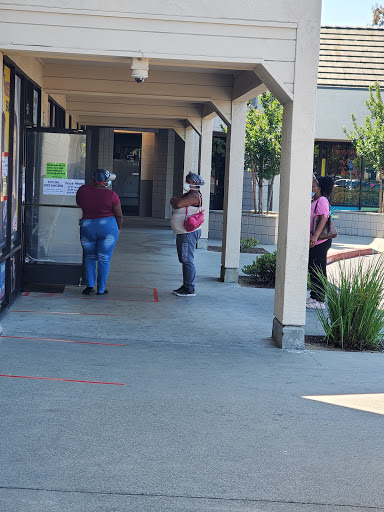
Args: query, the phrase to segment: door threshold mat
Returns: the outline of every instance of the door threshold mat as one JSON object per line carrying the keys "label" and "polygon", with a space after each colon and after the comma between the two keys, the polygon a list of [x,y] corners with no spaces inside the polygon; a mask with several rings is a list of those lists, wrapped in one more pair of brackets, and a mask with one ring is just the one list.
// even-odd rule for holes
{"label": "door threshold mat", "polygon": [[23,289],[24,292],[31,292],[52,293],[63,293],[66,285],[58,284],[35,283],[26,283],[28,284],[24,284]]}

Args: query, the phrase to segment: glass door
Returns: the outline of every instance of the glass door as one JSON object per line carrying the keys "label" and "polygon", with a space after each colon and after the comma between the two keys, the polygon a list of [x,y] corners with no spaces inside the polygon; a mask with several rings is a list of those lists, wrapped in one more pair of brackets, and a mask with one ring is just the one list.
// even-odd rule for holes
{"label": "glass door", "polygon": [[24,291],[44,289],[57,285],[76,284],[81,283],[83,254],[79,236],[79,220],[81,216],[81,210],[76,204],[75,196],[78,188],[85,183],[86,161],[86,134],[72,132],[68,130],[34,129],[27,133],[27,161],[24,218],[24,250],[23,287]]}

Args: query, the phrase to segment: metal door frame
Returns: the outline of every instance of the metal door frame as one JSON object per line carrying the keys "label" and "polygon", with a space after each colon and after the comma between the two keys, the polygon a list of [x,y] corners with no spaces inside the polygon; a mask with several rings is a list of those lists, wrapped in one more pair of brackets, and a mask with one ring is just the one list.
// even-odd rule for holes
{"label": "metal door frame", "polygon": [[[33,175],[29,168],[30,158],[27,153],[26,160],[25,187],[25,201],[22,205],[22,217],[23,221],[22,240],[22,268],[21,277],[23,290],[34,284],[42,284],[48,287],[51,285],[80,285],[82,281],[83,271],[83,260],[80,264],[72,263],[60,263],[28,265],[26,261],[26,226],[28,221],[26,219],[26,209],[31,206],[50,207],[57,207],[58,205],[48,203],[27,203],[28,189],[33,183]],[[86,136],[85,180],[86,184],[89,179],[90,173],[90,131],[73,129],[65,129],[46,127],[26,128],[26,140],[30,132],[41,133],[77,134]],[[78,205],[62,205],[63,208],[74,208],[79,209]]]}

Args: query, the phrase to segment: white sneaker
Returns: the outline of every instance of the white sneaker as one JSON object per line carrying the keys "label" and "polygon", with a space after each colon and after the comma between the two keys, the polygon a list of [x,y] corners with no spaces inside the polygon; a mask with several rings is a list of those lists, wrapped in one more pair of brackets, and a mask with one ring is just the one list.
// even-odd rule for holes
{"label": "white sneaker", "polygon": [[325,310],[325,304],[316,300],[312,299],[314,301],[309,303],[307,301],[306,308],[309,309],[320,309]]}

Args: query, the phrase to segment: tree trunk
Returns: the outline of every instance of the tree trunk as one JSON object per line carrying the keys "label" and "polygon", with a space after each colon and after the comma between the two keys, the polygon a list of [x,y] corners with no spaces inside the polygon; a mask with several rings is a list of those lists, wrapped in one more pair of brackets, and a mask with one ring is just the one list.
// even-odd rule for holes
{"label": "tree trunk", "polygon": [[263,212],[263,180],[261,179],[259,179],[259,209],[258,213],[262,214]]}
{"label": "tree trunk", "polygon": [[269,213],[272,207],[272,196],[273,190],[274,176],[270,181],[269,185],[268,186],[268,192],[267,209],[267,213]]}
{"label": "tree trunk", "polygon": [[263,172],[263,167],[264,163],[263,161],[263,157],[261,157],[259,163],[258,167],[259,171],[258,176],[258,184],[259,188],[258,201],[258,213],[261,214],[263,213],[263,199],[262,195],[263,179],[262,180]]}
{"label": "tree trunk", "polygon": [[383,192],[382,187],[382,168],[380,165],[380,185],[379,202],[379,213],[383,213],[383,209],[382,192]]}
{"label": "tree trunk", "polygon": [[256,193],[256,184],[255,167],[253,162],[251,166],[252,182],[252,188],[253,194],[254,208],[255,214],[257,210]]}

